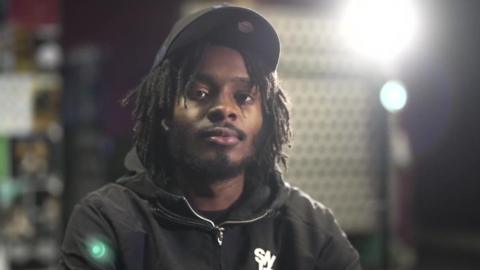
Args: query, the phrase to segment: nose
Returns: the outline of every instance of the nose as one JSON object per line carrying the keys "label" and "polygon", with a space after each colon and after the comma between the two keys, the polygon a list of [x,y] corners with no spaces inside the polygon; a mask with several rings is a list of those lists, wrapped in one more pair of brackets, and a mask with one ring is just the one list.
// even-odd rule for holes
{"label": "nose", "polygon": [[237,107],[236,109],[236,104],[230,100],[226,97],[219,96],[216,103],[210,108],[207,114],[207,118],[212,122],[215,123],[225,121],[230,121],[232,122],[236,120],[238,116]]}

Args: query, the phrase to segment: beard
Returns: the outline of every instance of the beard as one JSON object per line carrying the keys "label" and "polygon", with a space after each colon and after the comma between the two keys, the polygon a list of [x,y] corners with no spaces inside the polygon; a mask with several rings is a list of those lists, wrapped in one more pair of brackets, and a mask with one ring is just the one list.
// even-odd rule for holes
{"label": "beard", "polygon": [[[234,162],[231,160],[225,148],[219,147],[214,150],[216,152],[213,158],[206,158],[201,156],[201,153],[188,144],[198,138],[191,139],[188,137],[189,131],[180,127],[173,127],[168,134],[168,148],[175,166],[192,181],[197,181],[193,184],[202,184],[208,185],[219,182],[225,181],[244,172],[247,167],[255,161],[254,153],[244,157],[241,161]],[[253,148],[256,148],[256,143]]]}

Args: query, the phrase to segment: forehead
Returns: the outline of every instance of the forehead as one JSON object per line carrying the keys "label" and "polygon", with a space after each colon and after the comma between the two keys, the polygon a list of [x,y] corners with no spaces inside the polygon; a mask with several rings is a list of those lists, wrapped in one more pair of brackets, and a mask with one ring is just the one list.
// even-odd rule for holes
{"label": "forehead", "polygon": [[249,77],[243,57],[237,50],[228,47],[222,46],[207,46],[204,51],[200,60],[198,68],[199,73],[215,74],[225,76],[232,76],[248,78]]}

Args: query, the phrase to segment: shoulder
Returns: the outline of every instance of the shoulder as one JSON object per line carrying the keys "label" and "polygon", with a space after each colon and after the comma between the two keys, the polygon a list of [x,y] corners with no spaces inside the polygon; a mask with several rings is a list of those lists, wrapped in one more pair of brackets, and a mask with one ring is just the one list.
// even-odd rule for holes
{"label": "shoulder", "polygon": [[[127,237],[142,235],[142,233],[131,233],[134,232],[143,232],[143,227],[139,217],[142,212],[135,209],[141,209],[138,205],[142,204],[141,200],[131,191],[119,184],[115,183],[111,183],[86,195],[83,199],[78,202],[70,216],[65,232],[61,250],[61,264],[63,268],[72,269],[116,269],[116,255],[122,247],[122,243],[129,242],[124,239]],[[105,248],[106,252],[112,252],[112,259],[109,255],[106,260],[101,260],[96,257],[92,257],[91,248],[97,243],[101,243]]]}
{"label": "shoulder", "polygon": [[137,223],[141,217],[145,217],[149,212],[149,204],[147,200],[143,199],[130,189],[118,183],[110,183],[97,190],[91,192],[78,202],[72,214],[77,213],[86,213],[109,220],[118,224],[118,221],[124,221],[120,223]]}
{"label": "shoulder", "polygon": [[125,187],[117,183],[110,183],[106,185],[85,195],[79,202],[80,205],[88,205],[98,207],[102,207],[106,205],[110,204],[123,203],[125,198],[131,198],[136,195]]}
{"label": "shoulder", "polygon": [[309,195],[300,189],[296,187],[289,186],[289,194],[283,208],[284,208],[284,213],[289,216],[308,225],[313,225],[317,226],[326,227],[330,225],[328,224],[334,221],[334,217],[332,211],[322,203],[314,199]]}
{"label": "shoulder", "polygon": [[301,190],[295,187],[289,187],[289,195],[280,213],[280,218],[285,220],[296,230],[301,231],[308,236],[309,241],[313,241],[312,246],[318,246],[316,266],[320,269],[360,269],[358,254],[348,240],[346,235],[337,222],[332,211],[322,203],[314,199]]}
{"label": "shoulder", "polygon": [[115,207],[122,207],[126,206],[130,204],[132,200],[135,200],[137,196],[134,193],[123,186],[116,183],[111,183],[91,192],[86,195],[78,202],[76,207],[83,207],[94,208],[100,210],[104,210],[108,208]]}

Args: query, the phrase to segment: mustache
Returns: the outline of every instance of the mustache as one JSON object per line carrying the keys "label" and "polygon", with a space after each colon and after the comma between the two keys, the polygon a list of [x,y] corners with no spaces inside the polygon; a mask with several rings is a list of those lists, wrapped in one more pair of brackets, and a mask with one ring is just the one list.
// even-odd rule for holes
{"label": "mustache", "polygon": [[221,135],[226,133],[229,135],[238,137],[241,140],[245,139],[246,135],[247,134],[240,129],[231,124],[227,123],[226,124],[220,125],[215,125],[200,129],[198,134],[202,137],[207,137],[213,135]]}

